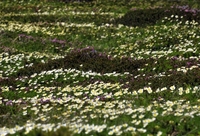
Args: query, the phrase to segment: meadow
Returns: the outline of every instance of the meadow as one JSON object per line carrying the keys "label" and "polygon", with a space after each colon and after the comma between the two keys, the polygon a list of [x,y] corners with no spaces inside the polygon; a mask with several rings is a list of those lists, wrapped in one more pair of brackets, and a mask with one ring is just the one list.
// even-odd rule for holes
{"label": "meadow", "polygon": [[5,0],[0,2],[0,136],[67,136],[71,135],[78,136],[85,136],[89,135],[98,136],[120,135],[127,136],[195,136],[200,135],[200,32],[200,3],[196,1],[163,0],[157,1],[139,0],[90,0],[86,1],[50,0]]}

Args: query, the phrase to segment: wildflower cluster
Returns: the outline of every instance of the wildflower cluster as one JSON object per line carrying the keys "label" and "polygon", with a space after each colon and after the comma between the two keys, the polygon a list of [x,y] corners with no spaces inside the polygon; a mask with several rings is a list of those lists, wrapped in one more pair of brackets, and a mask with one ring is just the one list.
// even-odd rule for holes
{"label": "wildflower cluster", "polygon": [[[7,0],[0,3],[1,12],[0,31],[0,80],[0,135],[113,135],[189,135],[199,135],[200,97],[200,54],[199,10],[185,6],[168,6],[168,1],[161,2],[170,8],[159,8],[161,3],[155,3],[155,7],[150,9],[151,2],[146,2],[143,6],[137,1],[131,1],[124,6],[125,1],[115,4],[111,1],[73,2],[50,1],[31,1],[26,2],[21,0],[9,4]],[[131,9],[136,5],[138,9]]]}

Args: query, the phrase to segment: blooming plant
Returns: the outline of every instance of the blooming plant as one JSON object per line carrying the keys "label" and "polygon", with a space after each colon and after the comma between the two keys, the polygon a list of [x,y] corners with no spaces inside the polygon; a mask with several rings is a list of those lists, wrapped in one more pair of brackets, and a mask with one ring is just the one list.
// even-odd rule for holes
{"label": "blooming plant", "polygon": [[188,2],[173,3],[168,1],[152,2],[124,1],[117,2],[113,0],[73,1],[41,0],[42,1],[22,0],[12,2],[5,0],[0,3],[0,39],[0,135],[24,135],[33,136],[40,135],[49,136],[60,135],[64,136],[73,135],[149,135],[200,135],[200,129],[200,59],[199,7],[196,3]]}

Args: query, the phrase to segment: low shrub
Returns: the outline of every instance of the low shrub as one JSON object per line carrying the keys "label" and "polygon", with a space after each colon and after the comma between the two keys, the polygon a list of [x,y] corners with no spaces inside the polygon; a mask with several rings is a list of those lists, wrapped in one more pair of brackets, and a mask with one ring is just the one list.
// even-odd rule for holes
{"label": "low shrub", "polygon": [[196,20],[194,21],[200,22],[200,10],[194,9],[192,9],[188,6],[173,6],[169,8],[166,8],[166,7],[143,9],[131,10],[128,12],[123,16],[122,17],[115,20],[115,23],[130,26],[140,26],[153,25],[165,17],[169,17],[173,15],[183,16],[183,20],[187,20],[189,21]]}
{"label": "low shrub", "polygon": [[[115,58],[104,53],[98,52],[92,47],[85,47],[87,48],[80,49],[76,49],[67,54],[64,58],[53,60],[49,60],[48,63],[36,63],[32,66],[21,69],[16,73],[12,76],[18,76],[16,77],[23,76],[29,76],[35,73],[40,73],[38,72],[44,71],[61,68],[73,68],[79,70],[87,71],[91,70],[100,73],[104,73],[117,72],[121,73],[126,72],[136,73],[137,72],[137,68],[143,67],[148,60],[140,59],[142,60],[133,60],[127,57],[120,58],[118,57]],[[80,65],[84,65],[81,68]]]}

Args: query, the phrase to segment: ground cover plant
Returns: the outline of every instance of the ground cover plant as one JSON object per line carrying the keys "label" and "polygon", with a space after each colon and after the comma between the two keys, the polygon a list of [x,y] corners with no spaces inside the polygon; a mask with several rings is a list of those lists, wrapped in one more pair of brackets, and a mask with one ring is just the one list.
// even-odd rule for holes
{"label": "ground cover plant", "polygon": [[152,136],[171,135],[200,135],[200,30],[200,11],[199,2],[193,1],[146,1],[124,0],[117,2],[113,0],[90,0],[86,1],[70,0],[21,0],[13,2],[6,0],[0,3],[0,110],[0,136],[24,135],[33,136],[40,135],[44,136],[93,135],[123,135],[127,136],[136,135]]}

